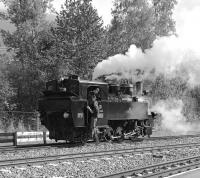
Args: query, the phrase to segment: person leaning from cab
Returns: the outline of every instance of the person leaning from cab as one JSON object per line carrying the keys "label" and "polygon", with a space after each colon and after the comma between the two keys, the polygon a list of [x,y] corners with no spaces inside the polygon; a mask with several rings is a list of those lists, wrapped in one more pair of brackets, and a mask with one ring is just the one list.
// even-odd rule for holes
{"label": "person leaning from cab", "polygon": [[100,90],[98,87],[93,90],[93,91],[96,97],[97,102],[98,101],[101,101]]}
{"label": "person leaning from cab", "polygon": [[99,141],[97,130],[97,119],[99,111],[98,102],[97,103],[97,98],[94,91],[92,91],[89,93],[88,104],[87,109],[89,110],[91,119],[91,125],[92,135],[95,139],[97,144]]}

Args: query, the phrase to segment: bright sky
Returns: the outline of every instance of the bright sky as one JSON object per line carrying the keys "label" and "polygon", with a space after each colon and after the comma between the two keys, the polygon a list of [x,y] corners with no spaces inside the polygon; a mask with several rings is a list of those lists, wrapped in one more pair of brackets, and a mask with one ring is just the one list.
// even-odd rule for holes
{"label": "bright sky", "polygon": [[178,4],[175,10],[174,17],[176,21],[176,27],[177,33],[183,41],[183,44],[190,44],[190,47],[196,51],[200,51],[199,49],[200,33],[200,25],[199,21],[200,17],[200,1],[198,0],[189,0],[191,1],[185,0],[178,0]]}

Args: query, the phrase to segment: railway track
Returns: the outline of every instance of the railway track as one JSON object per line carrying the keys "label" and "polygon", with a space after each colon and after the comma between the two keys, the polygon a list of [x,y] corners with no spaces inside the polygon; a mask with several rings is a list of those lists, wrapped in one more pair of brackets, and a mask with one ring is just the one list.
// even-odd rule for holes
{"label": "railway track", "polygon": [[48,144],[35,144],[29,145],[13,146],[4,146],[0,147],[0,152],[11,152],[31,150],[46,149],[48,149],[54,147],[70,146],[69,147],[71,146],[65,143],[50,143]]}
{"label": "railway track", "polygon": [[1,160],[0,163],[0,167],[7,167],[24,165],[28,165],[45,163],[50,162],[60,162],[68,160],[82,159],[101,158],[109,158],[109,159],[117,155],[124,156],[130,156],[131,158],[131,155],[141,153],[148,152],[149,154],[153,154],[155,150],[156,151],[159,152],[163,151],[167,151],[175,149],[180,149],[188,147],[189,148],[198,148],[200,147],[200,143],[194,143],[190,144],[183,144],[175,145],[161,146],[147,147],[139,148],[127,149],[115,150],[96,152],[89,152],[74,154],[57,155],[41,157],[28,158],[18,159]]}
{"label": "railway track", "polygon": [[[50,143],[48,144],[34,144],[28,145],[12,146],[4,146],[0,147],[0,151],[3,152],[13,152],[22,151],[31,150],[48,149],[54,147],[71,147],[76,146],[76,144],[64,143]],[[187,135],[171,136],[157,137],[143,138],[139,138],[135,139],[136,143],[138,141],[148,140],[146,141],[161,140],[168,140],[173,139],[186,138],[190,138],[200,137],[200,134],[196,134],[198,135]]]}
{"label": "railway track", "polygon": [[193,138],[200,137],[200,134],[195,134],[197,135],[185,135],[171,136],[165,136],[157,137],[159,136],[154,137],[156,136],[148,138],[146,137],[141,137],[137,138],[134,140],[135,139],[131,140],[134,142],[135,140],[136,142],[139,141],[145,141],[143,140],[147,141],[162,140],[178,139],[191,138]]}
{"label": "railway track", "polygon": [[197,134],[193,135],[184,135],[170,136],[156,137],[144,138],[140,138],[138,139],[149,140],[162,140],[175,139],[184,138],[188,138],[192,137],[190,138],[200,137],[200,134]]}
{"label": "railway track", "polygon": [[191,157],[177,160],[173,161],[166,162],[145,167],[141,168],[138,168],[126,171],[115,173],[116,174],[107,175],[99,177],[97,178],[133,178],[137,177],[144,178],[159,178],[168,176],[179,173],[191,170],[191,169],[195,169],[200,167],[200,156],[194,156],[196,157]]}

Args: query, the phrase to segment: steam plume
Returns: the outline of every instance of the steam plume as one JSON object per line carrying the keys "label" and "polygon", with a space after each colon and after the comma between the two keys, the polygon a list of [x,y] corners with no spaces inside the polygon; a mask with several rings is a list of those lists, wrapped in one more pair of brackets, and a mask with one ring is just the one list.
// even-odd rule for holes
{"label": "steam plume", "polygon": [[189,82],[188,83],[192,85],[196,85],[200,84],[200,80],[197,79],[200,75],[200,51],[199,47],[200,35],[200,24],[196,22],[200,19],[200,6],[190,9],[182,8],[183,4],[183,1],[180,1],[174,12],[174,18],[176,19],[178,36],[158,37],[154,42],[152,48],[147,50],[143,53],[141,49],[137,48],[133,43],[128,50],[125,55],[119,54],[112,56],[105,60],[104,60],[97,65],[94,71],[93,77],[94,79],[102,75],[114,73],[121,73],[126,76],[132,77],[137,69],[141,69],[144,73],[144,78],[152,74],[151,71],[155,69],[155,75],[162,73],[170,77],[174,77],[177,73]]}

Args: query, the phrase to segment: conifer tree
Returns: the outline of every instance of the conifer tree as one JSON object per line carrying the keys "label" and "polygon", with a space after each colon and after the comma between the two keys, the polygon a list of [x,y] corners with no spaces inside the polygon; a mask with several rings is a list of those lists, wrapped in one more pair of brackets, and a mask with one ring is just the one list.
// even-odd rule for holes
{"label": "conifer tree", "polygon": [[56,21],[57,25],[52,31],[54,37],[56,42],[55,41],[57,51],[56,54],[59,54],[58,58],[61,59],[62,64],[60,70],[61,74],[69,73],[73,73],[78,75],[83,78],[87,78],[91,76],[93,69],[101,58],[100,58],[102,51],[102,40],[104,33],[103,24],[102,19],[98,16],[97,11],[92,5],[90,0],[66,0],[65,3],[60,12],[57,16]]}

